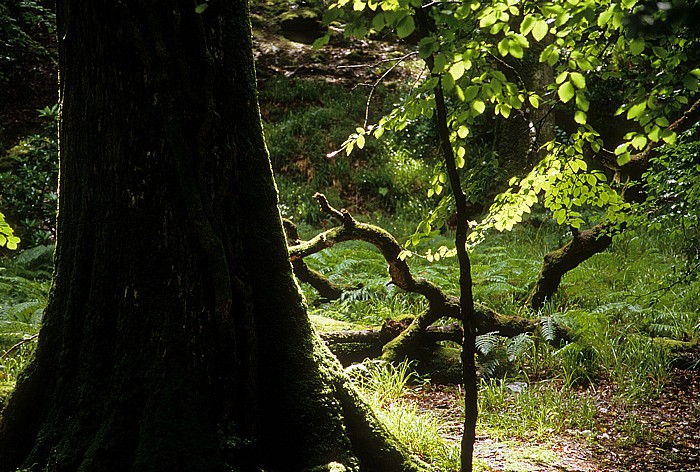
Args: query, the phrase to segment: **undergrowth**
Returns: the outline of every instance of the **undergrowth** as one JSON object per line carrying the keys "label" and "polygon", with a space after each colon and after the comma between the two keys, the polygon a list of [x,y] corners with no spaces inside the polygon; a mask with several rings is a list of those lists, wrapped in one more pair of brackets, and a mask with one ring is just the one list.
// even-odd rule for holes
{"label": "undergrowth", "polygon": [[5,259],[0,262],[0,409],[21,372],[32,357],[36,344],[35,339],[40,326],[50,284],[53,246],[39,246],[20,253],[12,259]]}
{"label": "undergrowth", "polygon": [[381,361],[368,361],[350,366],[346,370],[355,384],[373,409],[389,429],[407,448],[410,453],[420,457],[442,471],[459,471],[459,443],[442,438],[445,427],[444,422],[430,412],[422,412],[414,405],[403,399],[408,384],[422,381],[414,372],[410,362],[405,361],[395,365]]}
{"label": "undergrowth", "polygon": [[[568,236],[546,222],[541,225],[526,225],[506,234],[496,234],[472,254],[475,295],[477,299],[505,314],[539,317],[543,320],[543,333],[556,323],[569,327],[572,342],[559,346],[550,345],[542,335],[522,335],[508,340],[493,332],[478,337],[479,367],[483,379],[480,391],[480,430],[491,438],[504,439],[546,440],[554,436],[570,434],[588,437],[596,427],[596,391],[599,385],[614,385],[615,400],[626,410],[633,411],[635,405],[653,398],[662,390],[669,377],[674,354],[659,338],[697,342],[700,320],[695,301],[700,288],[697,281],[674,285],[674,267],[681,262],[682,256],[673,251],[673,242],[654,232],[617,239],[610,250],[593,257],[565,275],[560,289],[540,312],[534,313],[522,308],[529,286],[537,276],[544,254],[560,245]],[[405,294],[390,284],[385,261],[371,246],[353,242],[339,245],[307,259],[309,263],[337,282],[348,284],[362,282],[362,288],[347,292],[340,301],[320,303],[306,286],[305,293],[318,315],[375,326],[387,319],[420,312],[426,306],[420,298]],[[458,278],[456,261],[450,258],[430,263],[425,258],[415,257],[409,260],[414,275],[427,278],[456,296]],[[412,412],[401,411],[394,414],[399,428],[421,430],[423,426],[409,425]],[[449,244],[451,236],[437,234],[423,244],[425,248]],[[635,417],[626,418],[625,429],[637,430]]]}

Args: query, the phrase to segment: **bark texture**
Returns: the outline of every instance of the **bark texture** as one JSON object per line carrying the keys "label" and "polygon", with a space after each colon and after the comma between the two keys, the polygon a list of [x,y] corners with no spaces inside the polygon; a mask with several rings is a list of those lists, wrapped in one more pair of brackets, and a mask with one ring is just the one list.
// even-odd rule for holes
{"label": "bark texture", "polygon": [[191,1],[122,2],[59,0],[57,8],[60,63],[60,193],[55,278],[34,362],[25,372],[0,419],[0,472],[33,466],[52,471],[185,471],[316,470],[410,471],[422,468],[407,457],[354,393],[340,367],[313,332],[291,270],[258,108],[247,5],[244,1],[212,2],[199,14]]}

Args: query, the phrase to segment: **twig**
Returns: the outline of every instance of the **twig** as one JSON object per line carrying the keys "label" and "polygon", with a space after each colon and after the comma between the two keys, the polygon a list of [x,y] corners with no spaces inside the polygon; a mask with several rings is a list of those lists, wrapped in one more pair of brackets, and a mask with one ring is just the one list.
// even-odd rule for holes
{"label": "twig", "polygon": [[0,356],[0,360],[4,359],[6,357],[11,353],[19,348],[23,345],[37,338],[39,334],[38,333],[33,335],[32,335],[18,342],[7,350],[5,353]]}

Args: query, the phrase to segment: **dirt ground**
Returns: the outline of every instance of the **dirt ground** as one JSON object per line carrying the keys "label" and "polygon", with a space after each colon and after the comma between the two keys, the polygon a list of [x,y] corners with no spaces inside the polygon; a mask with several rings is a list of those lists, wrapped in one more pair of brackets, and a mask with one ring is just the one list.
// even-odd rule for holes
{"label": "dirt ground", "polygon": [[[648,402],[632,407],[625,407],[617,400],[613,388],[596,387],[598,427],[592,431],[574,432],[570,435],[554,436],[543,442],[533,442],[515,438],[501,442],[485,436],[478,437],[475,447],[475,457],[487,463],[493,472],[514,472],[518,471],[539,472],[629,472],[633,471],[658,472],[687,472],[700,471],[700,372],[696,370],[673,369],[668,382],[659,396]],[[458,389],[453,387],[436,386],[414,388],[407,398],[422,410],[439,416],[445,423],[444,438],[458,442],[461,435],[463,401]],[[632,432],[629,425],[632,418],[639,426]]]}

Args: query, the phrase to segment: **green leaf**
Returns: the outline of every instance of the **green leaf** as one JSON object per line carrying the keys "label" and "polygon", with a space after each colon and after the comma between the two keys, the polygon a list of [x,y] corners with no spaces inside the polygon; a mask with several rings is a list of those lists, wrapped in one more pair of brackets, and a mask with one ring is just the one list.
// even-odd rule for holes
{"label": "green leaf", "polygon": [[534,94],[528,96],[528,99],[533,108],[539,108],[539,96]]}
{"label": "green leaf", "polygon": [[508,39],[504,38],[498,43],[497,47],[500,54],[504,57],[508,55],[510,49]]}
{"label": "green leaf", "polygon": [[447,64],[447,59],[444,53],[438,53],[435,57],[433,71],[431,72],[438,74],[442,72],[445,68]]}
{"label": "green leaf", "polygon": [[512,108],[509,104],[505,103],[501,103],[497,108],[497,113],[500,112],[500,113],[503,117],[507,119],[510,115]]}
{"label": "green leaf", "polygon": [[315,40],[312,46],[313,49],[320,49],[329,43],[330,37],[329,33],[320,37]]}
{"label": "green leaf", "polygon": [[611,5],[607,10],[600,14],[597,20],[597,25],[601,28],[605,27],[608,22],[609,22],[613,15],[615,5]]}
{"label": "green leaf", "polygon": [[471,107],[477,114],[482,114],[485,110],[485,104],[482,100],[478,99],[473,101],[472,100]]}
{"label": "green leaf", "polygon": [[522,46],[518,43],[516,42],[512,42],[514,43],[510,43],[510,47],[509,51],[512,56],[517,59],[522,59],[524,55],[524,51]]}
{"label": "green leaf", "polygon": [[582,70],[587,71],[594,69],[594,67],[589,59],[585,57],[581,57],[576,59],[576,63],[578,67]]}
{"label": "green leaf", "polygon": [[572,99],[575,95],[575,91],[574,87],[570,81],[566,81],[559,86],[557,90],[557,93],[560,99],[564,103],[566,103]]}
{"label": "green leaf", "polygon": [[638,38],[634,38],[636,39],[631,40],[629,45],[630,51],[634,56],[639,55],[644,51],[645,47],[645,43],[644,39]]}
{"label": "green leaf", "polygon": [[411,35],[415,30],[415,24],[413,16],[409,15],[405,15],[398,23],[396,31],[399,38],[405,38]]}
{"label": "green leaf", "polygon": [[529,14],[524,17],[522,22],[521,23],[520,28],[521,34],[526,35],[532,30],[535,24],[535,18],[531,15]]}
{"label": "green leaf", "polygon": [[480,87],[476,85],[472,85],[472,86],[467,87],[465,91],[464,92],[464,100],[467,101],[471,101],[476,98],[479,92],[480,88]]}
{"label": "green leaf", "polygon": [[465,71],[464,63],[462,61],[458,61],[451,66],[449,70],[449,73],[455,81],[462,77]]}
{"label": "green leaf", "polygon": [[574,121],[579,124],[583,125],[586,124],[587,120],[587,115],[584,111],[578,110],[575,113],[574,117]]}
{"label": "green leaf", "polygon": [[448,74],[443,75],[441,78],[441,82],[442,86],[445,91],[449,91],[453,89],[455,85],[455,81],[452,75],[448,73]]}
{"label": "green leaf", "polygon": [[555,80],[555,83],[558,84],[558,85],[563,83],[567,78],[569,74],[569,72],[567,71],[566,71],[559,73]]}
{"label": "green leaf", "polygon": [[647,107],[647,102],[645,100],[633,105],[629,109],[627,113],[627,118],[632,119],[639,118],[643,114]]}
{"label": "green leaf", "polygon": [[697,91],[698,87],[698,78],[693,75],[689,73],[684,76],[682,80],[685,87],[687,89],[691,91]]}
{"label": "green leaf", "polygon": [[666,129],[661,131],[661,138],[665,143],[669,144],[673,144],[675,141],[677,137],[676,133],[670,130]]}
{"label": "green leaf", "polygon": [[579,89],[584,89],[586,85],[585,77],[580,73],[576,72],[572,72],[569,77],[570,77],[570,81]]}
{"label": "green leaf", "polygon": [[480,28],[486,28],[491,26],[496,23],[497,20],[495,10],[491,9],[488,14],[484,16],[480,19],[479,24]]}
{"label": "green leaf", "polygon": [[647,142],[647,137],[643,135],[637,135],[632,141],[632,146],[637,149],[640,150],[644,148],[646,146]]}
{"label": "green leaf", "polygon": [[195,12],[198,14],[202,14],[208,7],[209,6],[208,3],[204,3],[197,5],[195,8]]}
{"label": "green leaf", "polygon": [[537,20],[532,29],[532,35],[535,40],[539,42],[546,36],[549,30],[549,27],[547,23],[544,19]]}
{"label": "green leaf", "polygon": [[[380,31],[386,26],[385,15],[384,13],[380,12],[375,15],[372,21],[372,25],[373,27],[376,31]],[[426,39],[433,39],[431,38],[423,38]]]}
{"label": "green leaf", "polygon": [[463,102],[465,101],[465,95],[463,90],[459,85],[455,85],[455,93],[459,100]]}
{"label": "green leaf", "polygon": [[579,90],[580,91],[576,91],[576,105],[579,110],[586,112],[589,110],[590,104],[588,100],[586,99],[585,94],[583,91]]}
{"label": "green leaf", "polygon": [[629,152],[625,152],[617,156],[617,164],[621,166],[626,164],[631,161],[631,156]]}
{"label": "green leaf", "polygon": [[427,37],[421,39],[419,43],[419,57],[423,59],[427,58],[433,54],[437,49],[438,45],[436,40],[432,37]]}
{"label": "green leaf", "polygon": [[669,122],[667,118],[663,116],[659,117],[654,120],[655,124],[661,127],[667,127],[669,126]]}

